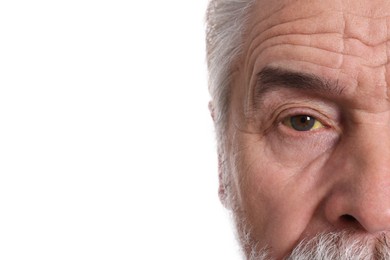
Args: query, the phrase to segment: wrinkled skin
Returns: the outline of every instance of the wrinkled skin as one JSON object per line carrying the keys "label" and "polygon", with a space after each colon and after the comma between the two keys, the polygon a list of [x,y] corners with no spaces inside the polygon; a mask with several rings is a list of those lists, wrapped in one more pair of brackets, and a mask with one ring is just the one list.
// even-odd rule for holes
{"label": "wrinkled skin", "polygon": [[[390,229],[390,110],[389,93],[390,71],[389,67],[390,41],[390,0],[322,0],[270,1],[260,0],[253,8],[245,36],[244,53],[235,66],[225,151],[227,168],[234,200],[228,206],[235,210],[238,218],[244,218],[251,229],[251,239],[261,247],[269,247],[274,258],[283,258],[304,238],[311,237],[320,232],[350,229],[369,237]],[[313,91],[309,88],[276,86],[259,96],[255,95],[258,85],[257,74],[267,67],[313,75],[325,81],[337,83],[338,91]],[[320,122],[320,127],[307,131],[298,131],[285,122],[297,115],[308,115]],[[225,187],[221,187],[221,192],[229,192]]]}

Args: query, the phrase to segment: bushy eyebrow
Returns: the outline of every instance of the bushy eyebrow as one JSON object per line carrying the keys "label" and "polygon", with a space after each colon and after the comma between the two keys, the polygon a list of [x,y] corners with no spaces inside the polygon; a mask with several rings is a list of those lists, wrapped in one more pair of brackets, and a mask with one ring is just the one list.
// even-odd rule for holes
{"label": "bushy eyebrow", "polygon": [[264,94],[273,91],[280,89],[280,88],[295,89],[306,91],[312,93],[322,94],[328,96],[338,96],[342,93],[343,89],[338,83],[337,81],[322,78],[314,74],[307,73],[303,72],[298,72],[290,70],[279,68],[270,67],[266,67],[257,74],[257,79],[254,96],[255,100],[255,103],[261,101]]}

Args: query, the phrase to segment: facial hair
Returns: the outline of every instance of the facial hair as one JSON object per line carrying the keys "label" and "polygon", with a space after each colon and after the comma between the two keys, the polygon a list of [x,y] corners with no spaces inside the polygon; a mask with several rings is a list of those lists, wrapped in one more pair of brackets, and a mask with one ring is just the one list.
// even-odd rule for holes
{"label": "facial hair", "polygon": [[[316,235],[313,239],[301,241],[285,259],[288,260],[325,260],[329,259],[346,260],[381,260],[390,259],[390,253],[389,238],[386,233],[382,233],[374,237],[365,235],[352,231],[341,231],[339,232],[324,233]],[[274,259],[268,255],[270,255],[270,250],[264,249],[258,250],[254,243],[248,252],[247,257],[248,260],[267,260]]]}

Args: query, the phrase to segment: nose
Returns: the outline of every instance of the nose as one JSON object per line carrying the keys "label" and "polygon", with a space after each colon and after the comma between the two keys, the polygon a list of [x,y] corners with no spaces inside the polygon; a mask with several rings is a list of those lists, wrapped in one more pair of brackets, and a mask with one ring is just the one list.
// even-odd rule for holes
{"label": "nose", "polygon": [[347,137],[342,144],[339,153],[335,153],[333,162],[332,175],[338,180],[333,183],[331,188],[325,201],[325,214],[328,221],[334,226],[341,228],[361,229],[369,233],[374,233],[390,230],[390,131],[386,131],[370,128],[355,135]]}

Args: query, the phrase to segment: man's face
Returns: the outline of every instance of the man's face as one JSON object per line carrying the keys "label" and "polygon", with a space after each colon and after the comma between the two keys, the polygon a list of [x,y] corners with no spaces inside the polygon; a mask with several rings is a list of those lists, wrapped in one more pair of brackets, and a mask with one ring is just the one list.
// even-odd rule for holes
{"label": "man's face", "polygon": [[229,115],[226,148],[226,159],[232,200],[231,207],[235,212],[241,235],[245,226],[250,233],[247,240],[258,248],[268,247],[276,259],[285,256],[303,239],[313,237],[318,233],[350,230],[358,237],[371,239],[390,229],[390,52],[390,1],[384,0],[277,0],[269,1],[261,0],[253,8],[245,40],[244,51],[235,71]]}

